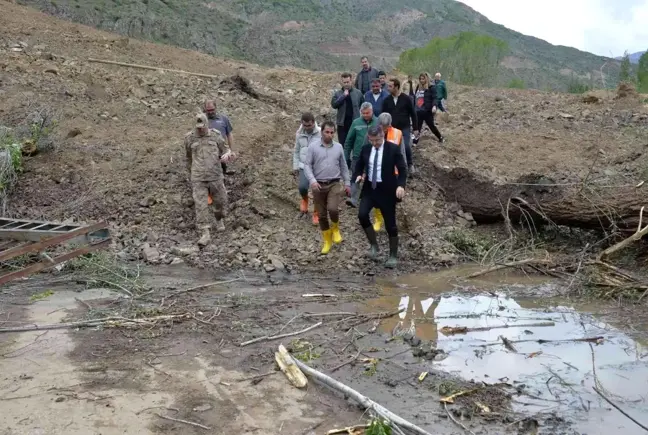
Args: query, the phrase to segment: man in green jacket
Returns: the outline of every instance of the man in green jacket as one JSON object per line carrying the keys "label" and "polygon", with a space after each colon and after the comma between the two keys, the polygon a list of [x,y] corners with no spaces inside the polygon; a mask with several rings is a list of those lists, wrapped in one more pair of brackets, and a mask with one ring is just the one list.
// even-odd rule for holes
{"label": "man in green jacket", "polygon": [[[360,156],[362,148],[367,142],[367,132],[369,128],[378,125],[378,118],[374,116],[373,107],[370,102],[364,102],[360,107],[360,116],[353,121],[350,128],[344,144],[344,153],[346,161],[352,171],[356,163]],[[358,184],[351,180],[351,195],[347,200],[347,204],[353,207],[357,207],[360,190]]]}
{"label": "man in green jacket", "polygon": [[445,82],[441,79],[441,75],[438,71],[435,75],[435,79],[434,81],[436,88],[436,92],[438,104],[438,109],[443,112],[447,112],[446,111],[445,103],[447,99],[447,88]]}

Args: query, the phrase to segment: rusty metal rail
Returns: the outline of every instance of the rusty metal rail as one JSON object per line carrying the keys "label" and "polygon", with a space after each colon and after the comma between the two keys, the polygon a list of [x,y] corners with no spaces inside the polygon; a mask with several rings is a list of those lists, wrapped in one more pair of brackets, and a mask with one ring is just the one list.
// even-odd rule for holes
{"label": "rusty metal rail", "polygon": [[[63,224],[48,222],[0,218],[0,263],[27,254],[40,253],[41,262],[26,265],[21,268],[0,275],[0,285],[16,279],[21,278],[51,267],[79,256],[107,247],[111,241],[107,223],[103,222],[89,225]],[[53,258],[44,251],[48,249],[59,248],[58,251],[62,251],[63,246],[71,251],[60,254]],[[0,274],[4,271],[4,266],[0,271]]]}

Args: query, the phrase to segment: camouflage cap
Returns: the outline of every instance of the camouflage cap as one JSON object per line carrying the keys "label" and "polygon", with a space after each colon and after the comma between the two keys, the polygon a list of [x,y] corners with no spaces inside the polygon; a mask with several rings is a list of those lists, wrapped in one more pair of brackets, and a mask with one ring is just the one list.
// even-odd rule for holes
{"label": "camouflage cap", "polygon": [[202,128],[207,126],[208,125],[208,121],[206,115],[202,113],[200,113],[196,115],[196,127],[198,128]]}

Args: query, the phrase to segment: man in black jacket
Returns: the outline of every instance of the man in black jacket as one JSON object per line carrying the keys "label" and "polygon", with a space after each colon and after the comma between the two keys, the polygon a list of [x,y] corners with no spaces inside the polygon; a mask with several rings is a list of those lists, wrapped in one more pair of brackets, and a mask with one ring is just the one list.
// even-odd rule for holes
{"label": "man in black jacket", "polygon": [[[370,214],[372,209],[377,208],[381,211],[385,222],[385,227],[389,237],[389,258],[385,264],[386,268],[395,268],[397,264],[399,239],[396,218],[396,204],[404,197],[407,174],[407,168],[400,148],[395,144],[385,141],[382,126],[374,126],[369,128],[367,135],[368,144],[364,145],[353,172],[352,179],[358,184],[366,173],[366,178],[362,190],[359,212],[359,220],[370,244],[369,258],[377,259],[378,251],[378,246],[376,233],[370,221]],[[397,167],[397,175],[393,169]]]}
{"label": "man in black jacket", "polygon": [[383,102],[383,113],[389,113],[392,117],[392,126],[402,131],[406,154],[407,164],[411,173],[413,166],[412,153],[411,144],[411,135],[410,124],[415,129],[414,133],[415,137],[418,133],[417,128],[418,123],[414,106],[411,99],[405,94],[401,92],[401,83],[397,78],[390,79],[387,87],[390,94]]}
{"label": "man in black jacket", "polygon": [[362,69],[357,75],[355,81],[355,88],[361,91],[363,97],[371,88],[371,82],[379,77],[379,71],[371,66],[367,57],[363,56],[361,59]]}
{"label": "man in black jacket", "polygon": [[364,95],[358,89],[354,88],[350,72],[341,73],[341,89],[335,92],[331,100],[331,107],[337,110],[336,119],[336,123],[338,127],[338,140],[343,146],[346,140],[346,137],[353,121],[360,116],[360,106],[364,101]]}

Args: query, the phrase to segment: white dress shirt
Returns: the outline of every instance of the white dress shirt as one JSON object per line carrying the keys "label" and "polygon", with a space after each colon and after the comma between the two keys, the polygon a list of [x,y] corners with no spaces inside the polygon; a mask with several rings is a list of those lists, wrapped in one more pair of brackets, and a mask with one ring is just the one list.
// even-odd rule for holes
{"label": "white dress shirt", "polygon": [[373,175],[373,166],[376,153],[378,153],[377,170],[377,178],[376,182],[381,184],[382,180],[381,175],[382,164],[384,145],[384,140],[380,147],[377,150],[373,145],[372,147],[368,164],[368,169],[367,173],[369,182],[373,181],[372,177]]}

